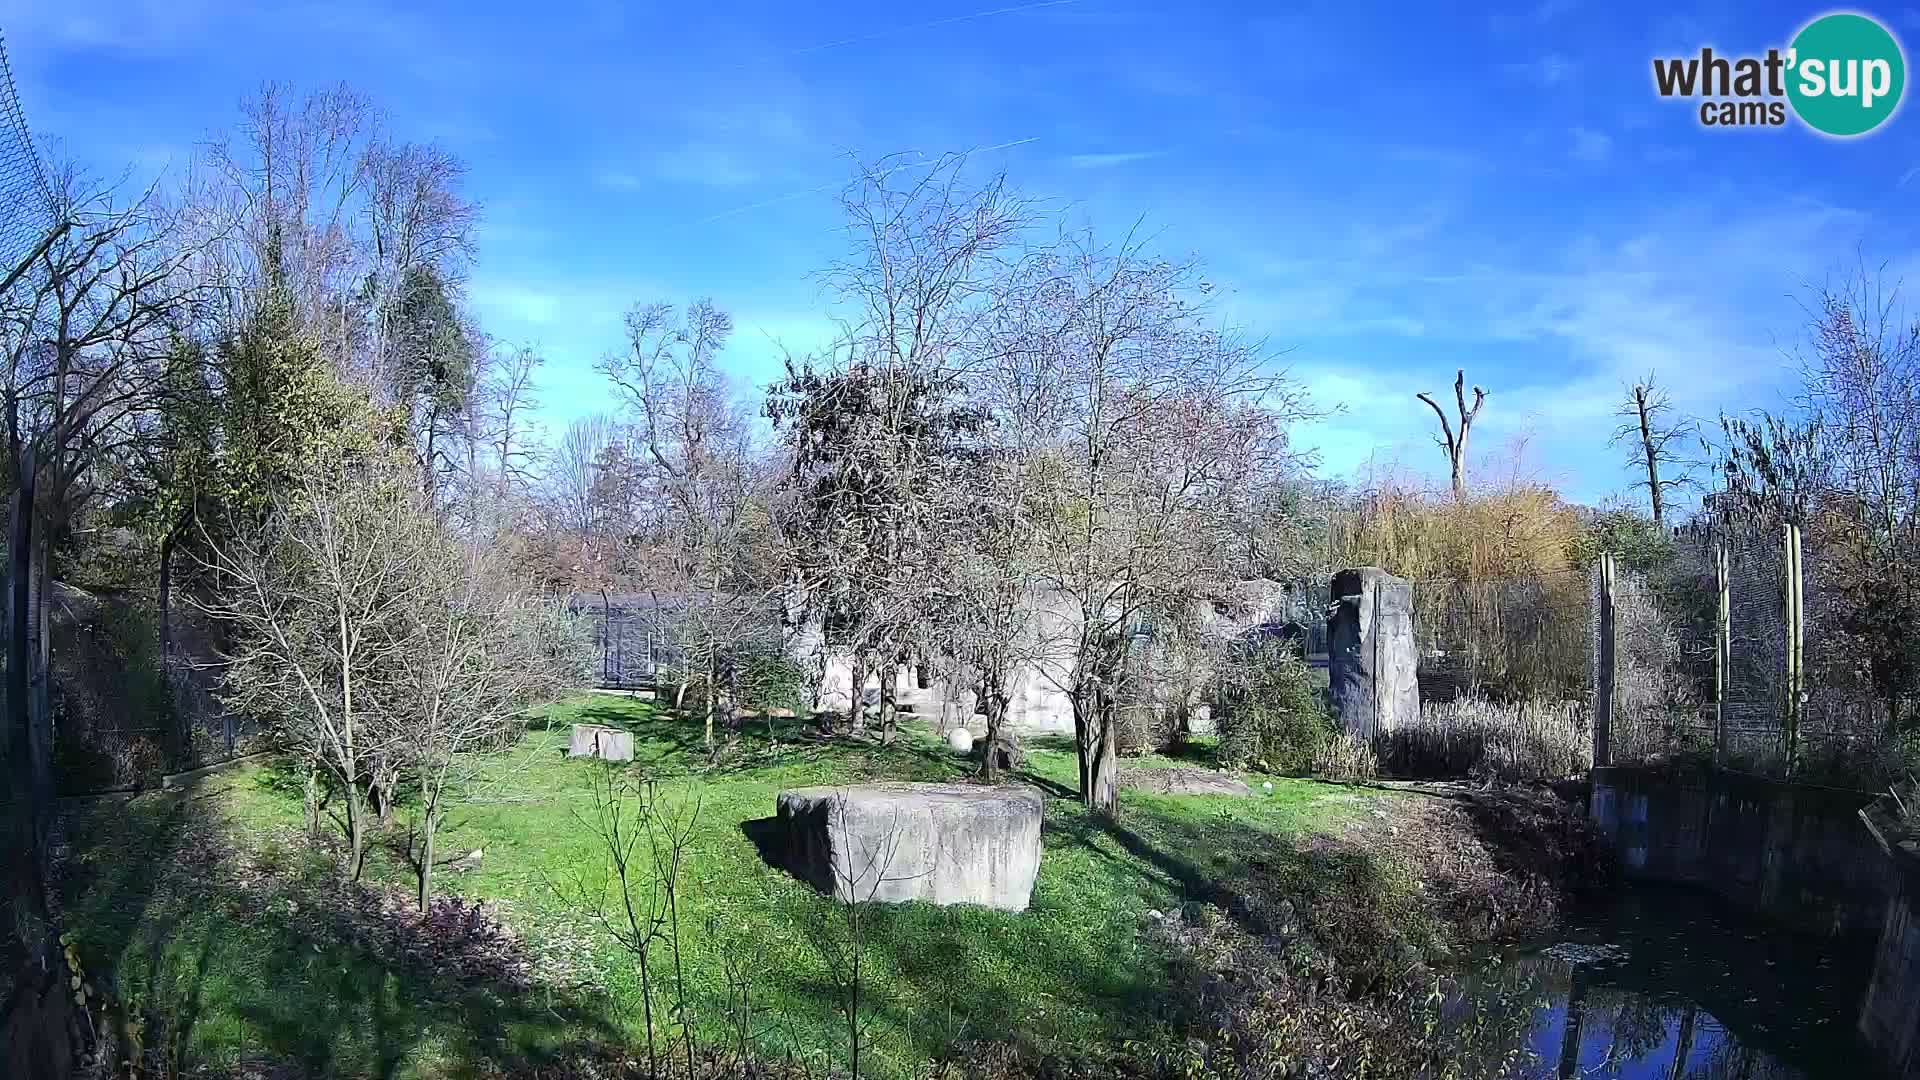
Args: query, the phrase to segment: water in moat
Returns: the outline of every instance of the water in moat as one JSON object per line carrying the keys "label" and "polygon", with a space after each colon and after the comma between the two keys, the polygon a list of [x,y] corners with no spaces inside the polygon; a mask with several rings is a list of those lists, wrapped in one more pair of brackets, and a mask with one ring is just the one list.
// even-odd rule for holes
{"label": "water in moat", "polygon": [[1485,956],[1464,988],[1477,1013],[1506,1012],[1525,1045],[1511,1049],[1498,1071],[1527,1077],[1768,1079],[1879,1078],[1885,1074],[1856,1031],[1872,960],[1873,940],[1856,934],[1835,938],[1784,932],[1711,895],[1682,887],[1641,885],[1626,889],[1608,906],[1571,913],[1554,941],[1507,948]]}

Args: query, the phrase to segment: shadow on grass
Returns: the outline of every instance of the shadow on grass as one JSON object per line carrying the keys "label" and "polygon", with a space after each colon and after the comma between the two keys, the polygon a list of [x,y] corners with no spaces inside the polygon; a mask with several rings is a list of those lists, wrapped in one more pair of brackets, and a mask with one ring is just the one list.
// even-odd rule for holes
{"label": "shadow on grass", "polygon": [[1205,737],[1190,737],[1163,752],[1164,756],[1177,761],[1185,762],[1210,769],[1219,769],[1223,767],[1218,739]]}
{"label": "shadow on grass", "polygon": [[832,880],[821,880],[810,874],[794,853],[787,828],[776,815],[741,822],[740,829],[754,847],[757,855],[763,864],[786,875],[810,889],[831,894]]}
{"label": "shadow on grass", "polygon": [[66,824],[72,855],[63,862],[61,886],[84,967],[123,1017],[144,1021],[146,1054],[160,1056],[173,1074],[260,1060],[297,1067],[305,1076],[392,1076],[427,1057],[437,1069],[458,1074],[536,1067],[615,1035],[602,1004],[537,988],[530,980],[535,959],[495,924],[457,901],[439,900],[425,917],[401,901],[335,880],[330,869],[305,859],[249,859],[228,844],[224,823],[203,796],[166,794],[103,811],[78,810]]}

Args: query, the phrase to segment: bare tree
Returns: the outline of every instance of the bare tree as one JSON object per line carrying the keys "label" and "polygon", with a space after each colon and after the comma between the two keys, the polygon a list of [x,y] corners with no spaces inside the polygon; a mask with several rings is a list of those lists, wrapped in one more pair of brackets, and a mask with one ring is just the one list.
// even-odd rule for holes
{"label": "bare tree", "polygon": [[964,183],[964,155],[928,161],[893,157],[863,168],[842,196],[852,252],[823,276],[844,311],[842,341],[821,361],[789,362],[788,374],[769,400],[769,414],[785,434],[806,507],[794,546],[795,580],[832,647],[853,659],[852,718],[855,728],[863,725],[865,676],[870,666],[880,671],[881,738],[893,734],[898,673],[906,658],[929,647],[925,625],[935,606],[940,529],[956,510],[955,453],[975,422],[965,398],[965,380],[986,356],[983,332],[1006,261],[1032,214],[997,175],[976,187]]}
{"label": "bare tree", "polygon": [[1693,482],[1686,471],[1689,462],[1680,455],[1680,448],[1698,437],[1697,425],[1689,419],[1674,417],[1670,396],[1651,374],[1626,388],[1624,400],[1615,413],[1624,420],[1610,439],[1610,447],[1625,442],[1630,447],[1628,465],[1645,473],[1644,485],[1649,495],[1652,521],[1657,525],[1664,523],[1668,492],[1688,486]]}
{"label": "bare tree", "polygon": [[645,456],[635,480],[648,493],[635,501],[652,503],[649,533],[638,540],[656,557],[643,575],[654,598],[654,610],[677,640],[683,692],[690,680],[701,684],[705,744],[715,745],[715,725],[730,678],[731,659],[742,639],[762,632],[772,620],[767,607],[774,585],[750,572],[744,542],[762,500],[746,410],[737,402],[717,362],[731,332],[731,318],[707,301],[698,301],[679,314],[666,304],[637,305],[628,313],[626,350],[606,356],[600,364],[632,414],[638,451]]}
{"label": "bare tree", "polygon": [[[566,883],[549,880],[548,887],[558,899],[586,915],[635,960],[640,980],[642,1016],[649,1080],[672,1076],[675,1057],[673,1027],[679,1027],[680,1056],[691,1079],[698,1060],[680,943],[680,889],[685,863],[702,807],[702,795],[696,790],[675,800],[652,777],[611,763],[596,763],[589,775],[594,811],[592,820],[581,819],[598,843],[604,858]],[[675,992],[669,1022],[656,1019],[656,983],[671,980]],[[670,969],[664,976],[657,974],[657,952],[664,948]],[[669,1033],[663,1048],[658,1033],[663,1026]]]}
{"label": "bare tree", "polygon": [[287,86],[269,83],[241,104],[242,119],[235,136],[214,140],[206,146],[197,172],[195,204],[208,233],[227,241],[216,248],[224,271],[221,281],[241,294],[232,310],[240,313],[250,305],[244,294],[265,284],[270,259],[284,265],[302,324],[331,329],[332,354],[343,372],[350,366],[351,349],[362,339],[342,298],[351,292],[361,258],[355,227],[367,183],[367,147],[378,131],[379,117],[368,99],[343,84],[297,97]]}
{"label": "bare tree", "polygon": [[[124,205],[111,187],[97,188],[70,168],[57,173],[56,198],[71,227],[44,250],[5,314],[5,384],[9,458],[16,483],[33,489],[35,523],[26,548],[10,551],[12,583],[29,589],[35,672],[30,696],[39,745],[47,751],[51,734],[49,670],[51,649],[46,599],[53,576],[53,552],[68,540],[75,517],[100,492],[98,465],[138,441],[136,415],[153,402],[174,343],[169,327],[187,314],[197,290],[181,272],[183,261],[168,219],[147,193]],[[34,446],[32,477],[25,468],[28,443]]]}
{"label": "bare tree", "polygon": [[[12,980],[2,1019],[5,1041],[22,1055],[57,1054],[68,1044],[62,1017],[70,1016],[46,893],[52,778],[51,638],[47,605],[56,545],[66,540],[77,514],[106,484],[104,464],[139,440],[134,415],[150,403],[167,350],[169,321],[185,316],[193,294],[171,221],[148,191],[126,202],[112,186],[96,187],[68,166],[54,171],[51,216],[56,223],[26,260],[10,268],[0,302],[0,356],[4,362],[5,463],[13,486],[8,557],[8,771],[3,802],[9,838],[4,898],[17,918],[0,943]],[[32,1067],[64,1073],[66,1066],[48,1056]]]}
{"label": "bare tree", "polygon": [[277,498],[264,524],[222,543],[205,536],[209,556],[201,564],[217,592],[209,599],[190,598],[197,608],[235,628],[234,643],[224,656],[223,695],[228,706],[276,725],[286,743],[335,780],[344,801],[344,827],[348,848],[344,871],[357,880],[363,867],[368,820],[362,789],[376,760],[394,748],[392,727],[382,722],[394,703],[382,697],[396,683],[391,671],[412,658],[395,632],[413,606],[431,550],[432,521],[415,502],[417,496],[387,473],[337,469],[338,462],[325,462],[300,480],[296,490]]}
{"label": "bare tree", "polygon": [[242,120],[234,134],[205,145],[188,179],[187,201],[193,223],[210,240],[196,264],[229,293],[229,322],[250,309],[249,293],[265,285],[269,263],[283,267],[299,320],[340,375],[383,391],[392,365],[393,323],[408,274],[426,269],[455,289],[464,276],[478,208],[460,192],[466,166],[440,147],[394,140],[385,133],[385,117],[364,95],[343,84],[299,95],[286,85],[267,83],[241,104]]}
{"label": "bare tree", "polygon": [[1902,308],[1897,286],[1864,271],[1842,286],[1820,290],[1812,314],[1811,342],[1799,355],[1808,410],[1819,418],[1830,449],[1837,487],[1864,510],[1865,520],[1880,542],[1894,548],[1911,544],[1920,531],[1920,321]]}
{"label": "bare tree", "polygon": [[1116,727],[1130,655],[1145,634],[1186,621],[1195,602],[1219,592],[1236,574],[1246,485],[1295,458],[1286,439],[1286,424],[1306,415],[1304,397],[1282,374],[1274,374],[1265,345],[1211,327],[1191,297],[1203,294],[1196,267],[1148,258],[1134,239],[1111,248],[1081,234],[1034,262],[1005,301],[1029,327],[1018,346],[1033,353],[1027,369],[1041,374],[1029,391],[1043,429],[1055,433],[1043,449],[1040,499],[1051,508],[1037,533],[1053,603],[1061,609],[1048,634],[1058,647],[1043,667],[1073,699],[1082,798],[1093,811],[1110,814],[1117,804]]}
{"label": "bare tree", "polygon": [[410,283],[424,274],[456,291],[472,252],[470,236],[478,215],[475,206],[458,193],[465,176],[465,164],[444,149],[430,145],[392,142],[375,136],[365,148],[361,168],[365,180],[363,261],[367,264],[361,288],[371,313],[370,341],[363,375],[371,386],[393,385],[394,369],[420,366],[410,354],[419,344],[400,340],[395,323],[405,318]]}
{"label": "bare tree", "polygon": [[596,496],[608,449],[623,444],[626,436],[618,420],[606,414],[594,414],[574,419],[563,433],[548,462],[543,499],[551,579],[575,589],[605,590],[613,586],[616,570],[618,536]]}
{"label": "bare tree", "polygon": [[467,454],[465,477],[468,529],[475,534],[498,538],[507,526],[524,527],[525,496],[532,490],[542,453],[533,416],[540,404],[536,379],[545,359],[538,350],[528,346],[510,348],[492,344],[480,352],[482,363],[473,392],[464,398],[460,415],[461,439]]}
{"label": "bare tree", "polygon": [[1441,434],[1435,440],[1447,456],[1450,470],[1451,489],[1456,499],[1466,499],[1466,458],[1470,428],[1479,414],[1487,393],[1477,385],[1473,387],[1474,401],[1470,409],[1466,403],[1464,369],[1458,369],[1454,386],[1458,423],[1457,435],[1446,413],[1428,392],[1422,392],[1415,395],[1434,411],[1441,428]]}
{"label": "bare tree", "polygon": [[398,637],[392,662],[369,673],[381,682],[374,694],[382,709],[380,742],[412,769],[420,789],[418,901],[424,911],[431,896],[437,832],[447,813],[475,781],[480,765],[473,752],[499,745],[511,736],[514,716],[584,679],[589,655],[573,621],[520,583],[493,553],[422,526],[421,550],[394,622],[384,630]]}

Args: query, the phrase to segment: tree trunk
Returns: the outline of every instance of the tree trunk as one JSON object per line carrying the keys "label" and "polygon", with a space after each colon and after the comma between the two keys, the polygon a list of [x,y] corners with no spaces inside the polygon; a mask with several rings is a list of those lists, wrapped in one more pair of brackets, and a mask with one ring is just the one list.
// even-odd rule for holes
{"label": "tree trunk", "polygon": [[705,671],[706,683],[703,708],[705,746],[710,749],[714,746],[714,735],[715,719],[718,697],[717,657],[710,648]]}
{"label": "tree trunk", "polygon": [[74,1011],[58,928],[47,898],[46,826],[51,807],[39,757],[46,748],[36,736],[30,703],[30,582],[35,478],[34,456],[30,447],[22,456],[12,503],[9,539],[9,597],[6,687],[5,758],[0,764],[0,816],[0,859],[4,859],[5,899],[12,914],[0,931],[0,953],[10,969],[11,995],[0,1010],[0,1042],[8,1075],[63,1079],[72,1075],[74,1064]]}
{"label": "tree trunk", "polygon": [[367,792],[371,813],[382,828],[391,825],[392,805],[392,794],[389,777],[389,769],[384,755],[377,755],[373,763],[367,786]]}
{"label": "tree trunk", "polygon": [[897,719],[897,697],[900,667],[899,656],[889,656],[880,673],[879,702],[880,737],[882,743],[890,745],[895,740]]}
{"label": "tree trunk", "polygon": [[315,841],[320,838],[321,826],[319,779],[319,768],[309,762],[306,784],[305,798],[306,826],[309,839]]}
{"label": "tree trunk", "polygon": [[418,904],[423,913],[427,911],[431,895],[432,875],[436,853],[435,848],[437,821],[437,793],[423,776],[421,787],[423,800],[423,841],[419,875]]}
{"label": "tree trunk", "polygon": [[1094,813],[1110,817],[1116,812],[1118,803],[1116,704],[1103,687],[1099,694],[1098,723],[1091,758],[1092,769],[1089,777],[1087,807]]}
{"label": "tree trunk", "polygon": [[182,522],[169,530],[162,539],[158,553],[158,578],[156,588],[156,604],[159,662],[168,697],[173,706],[175,757],[177,762],[184,764],[191,759],[191,734],[187,711],[175,697],[174,666],[172,661],[171,586],[172,582],[171,563],[176,542],[185,522],[184,515]]}
{"label": "tree trunk", "polygon": [[1572,972],[1558,1064],[1558,1076],[1563,1080],[1571,1080],[1578,1072],[1587,985],[1579,968],[1575,967]]}
{"label": "tree trunk", "polygon": [[345,811],[349,848],[347,869],[349,878],[356,882],[360,880],[364,866],[364,853],[366,824],[361,792],[356,777],[349,775],[342,785],[345,801]]}
{"label": "tree trunk", "polygon": [[1690,1004],[1685,1008],[1677,1034],[1675,1054],[1668,1076],[1670,1080],[1684,1080],[1687,1062],[1692,1052],[1697,1021],[1697,1006]]}
{"label": "tree trunk", "polygon": [[864,687],[867,675],[867,657],[863,651],[856,650],[852,655],[850,669],[850,696],[848,714],[850,729],[857,733],[865,730]]}
{"label": "tree trunk", "polygon": [[1649,418],[1647,390],[1638,386],[1634,394],[1649,488],[1652,521],[1657,527],[1663,523],[1664,501],[1658,470],[1658,457]]}
{"label": "tree trunk", "polygon": [[990,784],[999,780],[998,748],[1006,707],[1006,697],[1001,687],[1002,680],[995,674],[989,674],[981,683],[981,700],[986,719],[983,759],[983,777]]}
{"label": "tree trunk", "polygon": [[1091,713],[1091,687],[1077,687],[1071,698],[1071,703],[1074,721],[1077,776],[1080,797],[1084,804],[1090,805],[1091,799],[1090,779],[1092,770],[1091,741],[1092,732]]}
{"label": "tree trunk", "polygon": [[438,510],[437,471],[436,465],[437,407],[429,409],[427,417],[426,445],[423,466],[422,489],[426,499],[429,511],[437,515]]}
{"label": "tree trunk", "polygon": [[[29,694],[32,722],[38,745],[35,761],[36,791],[45,806],[51,806],[54,787],[51,767],[55,734],[52,721],[50,683],[50,659],[49,574],[46,530],[43,524],[32,544],[34,557],[33,589],[35,637],[34,646],[35,657],[31,662],[32,685]],[[41,825],[43,833],[48,823],[43,819]]]}

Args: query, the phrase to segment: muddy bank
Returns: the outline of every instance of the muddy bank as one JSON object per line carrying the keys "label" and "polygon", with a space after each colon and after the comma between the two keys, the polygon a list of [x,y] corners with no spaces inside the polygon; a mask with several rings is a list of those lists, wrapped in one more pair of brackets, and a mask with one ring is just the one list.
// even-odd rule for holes
{"label": "muddy bank", "polygon": [[1314,874],[1272,877],[1257,867],[1242,880],[1225,882],[1207,900],[1149,922],[1145,934],[1167,952],[1174,999],[1191,1003],[1175,1020],[1183,1040],[1141,1071],[1159,1075],[1350,1077],[1469,1077],[1501,1075],[1521,1066],[1532,1003],[1491,997],[1464,1008],[1448,996],[1460,954],[1473,945],[1540,934],[1552,928],[1570,903],[1613,880],[1611,854],[1577,807],[1545,788],[1427,785],[1379,803],[1342,829],[1301,839]]}

